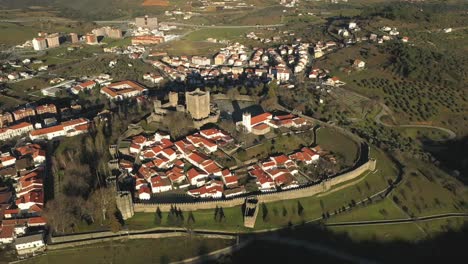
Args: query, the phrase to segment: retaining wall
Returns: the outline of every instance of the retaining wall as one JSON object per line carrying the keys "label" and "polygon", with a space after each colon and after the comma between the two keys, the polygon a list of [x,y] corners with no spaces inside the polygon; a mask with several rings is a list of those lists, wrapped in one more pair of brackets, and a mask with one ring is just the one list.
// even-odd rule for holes
{"label": "retaining wall", "polygon": [[229,100],[246,101],[255,101],[255,100],[252,96],[246,95],[235,95],[234,98],[230,98],[228,95],[219,93],[221,94],[212,94],[211,96],[211,100]]}
{"label": "retaining wall", "polygon": [[[353,180],[361,175],[368,170],[373,171],[376,167],[376,160],[370,160],[352,171],[343,174],[318,184],[306,187],[299,188],[286,191],[266,193],[257,195],[258,200],[261,202],[273,202],[283,200],[294,199],[312,196],[329,190],[334,186]],[[154,213],[158,206],[162,212],[168,212],[173,204],[184,211],[193,211],[207,209],[212,209],[217,206],[226,208],[238,206],[243,204],[245,200],[245,197],[241,197],[228,200],[221,200],[205,201],[189,203],[176,203],[172,204],[168,203],[153,204],[145,203],[134,203],[134,212],[149,212]]]}

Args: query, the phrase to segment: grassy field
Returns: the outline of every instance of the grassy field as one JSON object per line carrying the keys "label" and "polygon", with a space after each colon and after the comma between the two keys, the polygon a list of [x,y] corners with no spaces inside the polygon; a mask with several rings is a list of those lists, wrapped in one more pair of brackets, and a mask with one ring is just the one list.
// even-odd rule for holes
{"label": "grassy field", "polygon": [[371,240],[386,241],[397,240],[414,241],[421,240],[425,238],[425,234],[416,224],[412,223],[404,223],[406,224],[385,225],[373,226],[364,226],[342,227],[328,227],[332,231],[341,234],[345,234],[351,238],[356,241]]}
{"label": "grassy field", "polygon": [[218,40],[227,40],[238,41],[244,38],[245,34],[253,30],[254,29],[248,28],[207,28],[205,29],[201,29],[193,32],[188,35],[183,39],[193,41],[205,41],[209,38],[214,38]]}
{"label": "grassy field", "polygon": [[398,128],[399,132],[400,130],[404,136],[422,140],[433,140],[437,141],[444,140],[448,138],[448,134],[445,132],[437,129],[429,128],[410,128],[404,127],[406,128]]}
{"label": "grassy field", "polygon": [[108,47],[125,47],[131,45],[131,38],[114,39],[110,38],[105,38],[101,41],[104,43],[106,43]]}
{"label": "grassy field", "polygon": [[[234,207],[230,208],[223,208],[225,215],[225,220],[219,222],[214,220],[214,209],[202,210],[193,211],[195,222],[191,226],[197,229],[224,230],[237,231],[242,230],[246,230],[243,225],[243,215],[240,207]],[[156,227],[171,227],[167,220],[168,213],[162,213],[162,221],[160,225],[156,225],[154,222],[155,217],[155,213],[136,213],[133,217],[127,220],[126,223],[130,229],[146,229]],[[187,226],[186,221],[188,217],[188,212],[184,212],[184,226]]]}
{"label": "grassy field", "polygon": [[367,206],[363,208],[357,208],[353,210],[338,215],[331,218],[328,222],[333,223],[348,222],[361,221],[378,220],[401,219],[409,218],[404,212],[389,199],[384,199],[373,204]]}
{"label": "grassy field", "polygon": [[212,56],[219,51],[219,49],[222,45],[214,43],[203,41],[179,40],[178,40],[162,45],[159,49],[164,49],[168,54],[176,56],[180,56],[184,55],[191,56],[197,55]]}
{"label": "grassy field", "polygon": [[348,137],[337,131],[335,131],[329,128],[319,128],[317,131],[317,144],[321,146],[323,150],[332,152],[342,156],[346,165],[352,165],[355,161],[357,157],[359,149],[358,145],[354,141]]}
{"label": "grassy field", "polygon": [[16,23],[5,23],[1,22],[0,25],[0,33],[2,37],[0,41],[0,44],[13,45],[23,44],[26,40],[31,39],[37,35],[37,31],[33,28]]}
{"label": "grassy field", "polygon": [[464,225],[468,224],[468,220],[465,218],[451,218],[447,219],[444,219],[427,221],[419,222],[418,225],[430,236],[435,236],[442,233],[446,232],[450,230],[455,231],[459,231]]}
{"label": "grassy field", "polygon": [[23,263],[45,264],[48,263],[67,263],[71,264],[80,263],[167,263],[181,260],[209,252],[232,245],[234,241],[221,239],[212,239],[190,238],[185,238],[142,239],[140,240],[116,241],[89,245],[80,247],[49,251],[44,255],[22,262]]}
{"label": "grassy field", "polygon": [[285,153],[287,154],[299,149],[302,146],[310,146],[313,142],[313,136],[308,134],[302,134],[298,135],[279,136],[275,138],[263,141],[263,144],[259,144],[250,148],[247,148],[245,157],[239,158],[242,160],[248,160],[253,158],[264,159],[270,155],[274,153]]}
{"label": "grassy field", "polygon": [[468,190],[462,183],[456,180],[431,164],[418,164],[417,161],[411,161],[414,167],[409,167],[405,172],[403,183],[392,193],[392,199],[397,202],[400,207],[410,215],[423,216],[453,212],[467,212],[468,208],[466,204],[468,200]]}

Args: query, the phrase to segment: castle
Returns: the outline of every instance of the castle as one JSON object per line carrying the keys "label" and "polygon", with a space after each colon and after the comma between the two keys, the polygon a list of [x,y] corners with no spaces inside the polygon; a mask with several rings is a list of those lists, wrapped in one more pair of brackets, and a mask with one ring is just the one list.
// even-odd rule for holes
{"label": "castle", "polygon": [[216,105],[210,103],[210,92],[201,91],[198,87],[195,91],[189,92],[185,92],[185,105],[179,103],[179,94],[176,92],[169,92],[168,97],[168,102],[163,104],[160,100],[155,100],[153,104],[153,111],[147,119],[147,123],[156,122],[161,122],[166,114],[171,111],[184,112],[188,113],[192,117],[195,128],[199,128],[208,123],[216,123],[219,118],[220,112]]}

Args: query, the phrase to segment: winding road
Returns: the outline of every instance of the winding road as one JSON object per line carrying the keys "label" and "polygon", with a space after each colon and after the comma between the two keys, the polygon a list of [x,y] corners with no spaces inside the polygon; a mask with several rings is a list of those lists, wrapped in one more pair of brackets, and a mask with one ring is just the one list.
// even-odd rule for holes
{"label": "winding road", "polygon": [[437,126],[427,125],[415,125],[411,124],[403,125],[392,125],[385,123],[381,120],[382,116],[387,115],[391,116],[393,120],[393,117],[387,106],[382,103],[381,102],[382,109],[375,117],[375,122],[379,124],[387,127],[412,128],[423,128],[436,129],[446,133],[448,135],[447,138],[443,139],[433,139],[433,141],[445,141],[454,139],[457,135],[454,131],[447,128]]}

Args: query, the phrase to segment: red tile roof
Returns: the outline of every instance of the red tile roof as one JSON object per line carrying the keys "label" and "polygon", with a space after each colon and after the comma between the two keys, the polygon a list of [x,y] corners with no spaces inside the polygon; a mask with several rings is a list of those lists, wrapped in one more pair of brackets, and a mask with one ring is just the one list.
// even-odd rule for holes
{"label": "red tile roof", "polygon": [[259,123],[261,123],[267,121],[269,119],[271,119],[272,115],[271,113],[266,112],[264,113],[251,118],[251,125],[253,126]]}

